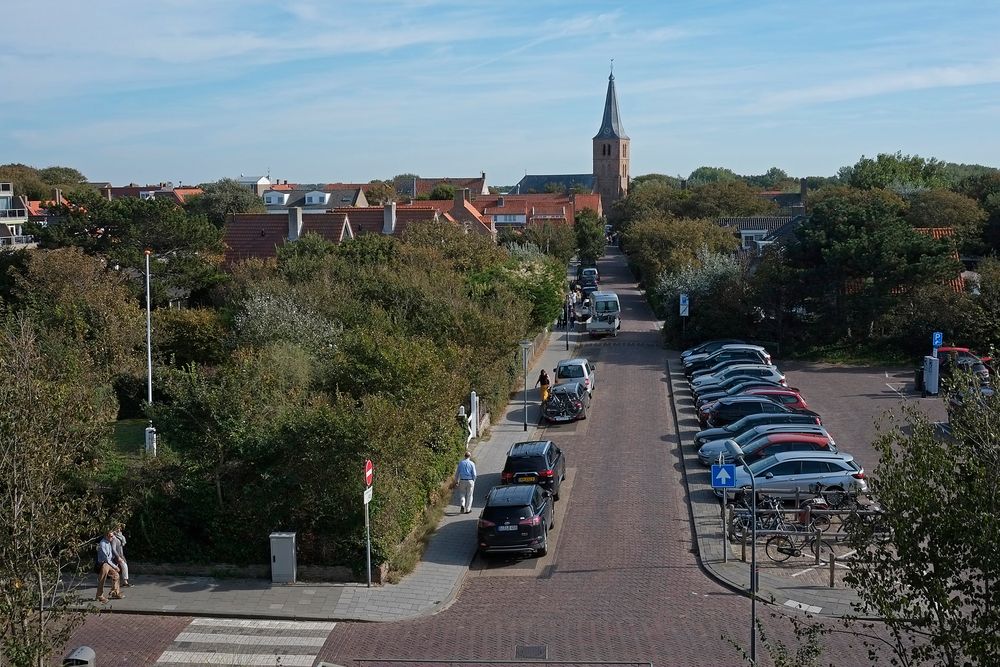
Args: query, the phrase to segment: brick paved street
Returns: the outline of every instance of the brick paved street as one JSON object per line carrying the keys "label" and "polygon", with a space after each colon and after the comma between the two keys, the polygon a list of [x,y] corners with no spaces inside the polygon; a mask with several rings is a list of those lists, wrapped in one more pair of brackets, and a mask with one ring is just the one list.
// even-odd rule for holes
{"label": "brick paved street", "polygon": [[[581,345],[581,353],[596,363],[599,375],[592,411],[586,423],[545,429],[568,455],[569,485],[558,509],[555,547],[545,559],[505,563],[475,561],[455,602],[437,615],[390,623],[337,623],[318,657],[342,665],[364,658],[385,665],[390,658],[513,660],[528,648],[543,646],[546,660],[594,660],[651,662],[657,665],[741,665],[737,651],[721,638],[725,634],[744,646],[748,645],[749,600],[708,578],[697,562],[669,399],[665,360],[654,318],[627,275],[618,251],[601,262],[602,287],[619,292],[625,314],[621,336]],[[140,639],[151,647],[141,654],[154,662],[191,620],[117,615],[93,620],[77,638],[107,647],[106,637],[121,627],[146,628]],[[823,660],[843,665],[865,663],[864,651],[841,638],[824,640],[828,648]],[[760,617],[776,636],[788,638],[788,621],[769,618],[769,607],[761,605]],[[102,665],[140,664],[134,653],[117,652],[102,660]]]}

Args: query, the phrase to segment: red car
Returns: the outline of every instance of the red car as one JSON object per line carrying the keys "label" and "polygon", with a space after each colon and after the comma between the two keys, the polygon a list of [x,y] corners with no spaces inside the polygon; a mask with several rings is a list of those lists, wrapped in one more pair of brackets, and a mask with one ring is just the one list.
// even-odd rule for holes
{"label": "red car", "polygon": [[[765,397],[788,408],[804,409],[808,409],[809,407],[805,400],[802,398],[797,389],[791,389],[779,387],[769,388],[758,387],[758,388],[749,389],[736,395],[756,395]],[[707,423],[710,412],[717,403],[717,401],[711,401],[699,407],[698,412],[698,416],[699,424],[703,427]]]}
{"label": "red car", "polygon": [[946,354],[953,354],[960,359],[967,359],[970,361],[980,361],[984,363],[991,361],[991,357],[987,356],[980,357],[977,353],[973,352],[970,348],[957,346],[942,346],[937,348],[939,357]]}
{"label": "red car", "polygon": [[774,433],[765,435],[749,444],[743,448],[746,463],[750,463],[767,457],[779,452],[798,451],[811,451],[837,453],[837,447],[832,438],[820,435],[791,433]]}

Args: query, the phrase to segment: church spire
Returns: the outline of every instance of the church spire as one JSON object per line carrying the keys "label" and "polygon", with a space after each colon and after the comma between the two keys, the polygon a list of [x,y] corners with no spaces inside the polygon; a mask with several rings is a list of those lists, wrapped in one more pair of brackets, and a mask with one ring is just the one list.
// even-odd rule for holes
{"label": "church spire", "polygon": [[610,74],[602,123],[600,130],[594,139],[607,139],[611,138],[624,139],[628,139],[621,124],[614,82],[613,67],[612,62],[612,69]]}

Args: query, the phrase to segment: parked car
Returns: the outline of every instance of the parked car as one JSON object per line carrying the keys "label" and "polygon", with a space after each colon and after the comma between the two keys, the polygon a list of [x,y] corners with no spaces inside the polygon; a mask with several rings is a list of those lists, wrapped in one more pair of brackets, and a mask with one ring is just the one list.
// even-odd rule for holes
{"label": "parked car", "polygon": [[[694,365],[703,363],[712,358],[727,352],[732,352],[738,350],[749,351],[751,350],[768,359],[767,363],[770,363],[770,356],[766,349],[760,346],[745,344],[727,344],[710,353],[706,353],[694,354],[682,360],[686,370]],[[714,364],[707,363],[708,367]]]}
{"label": "parked car", "polygon": [[[792,427],[790,431],[776,430],[751,437],[748,433],[743,435],[743,444],[736,440],[743,450],[746,462],[751,463],[779,452],[796,451],[820,451],[838,453],[836,443],[822,427],[816,426],[814,432],[796,432],[794,428],[810,428],[808,427]],[[727,441],[714,441],[703,446],[698,452],[699,460],[702,464],[708,466],[717,461],[721,452],[725,463],[731,463],[735,461],[727,452]]]}
{"label": "parked car", "polygon": [[692,378],[689,385],[694,388],[718,383],[729,378],[740,375],[744,375],[760,377],[771,377],[776,375],[785,378],[775,366],[756,363],[758,364],[735,364],[722,369],[715,373],[702,375]]}
{"label": "parked car", "polygon": [[484,555],[499,553],[524,553],[542,556],[548,552],[548,531],[554,524],[552,498],[540,486],[531,484],[495,486],[489,493],[477,525],[478,551]]}
{"label": "parked car", "polygon": [[[779,404],[789,408],[804,410],[809,409],[808,405],[798,392],[780,388],[766,388],[764,389],[752,389],[736,395],[743,396],[761,396],[769,399]],[[707,422],[708,416],[712,409],[718,401],[703,403],[698,409],[699,417],[699,421],[703,423]]]}
{"label": "parked car", "polygon": [[582,293],[585,297],[589,297],[594,292],[598,291],[599,287],[597,279],[593,276],[583,276],[579,282]]}
{"label": "parked car", "polygon": [[788,386],[784,375],[780,371],[766,367],[759,367],[751,370],[741,370],[739,374],[714,383],[709,383],[698,386],[692,385],[691,390],[693,398],[697,401],[702,395],[730,388],[738,384],[751,380],[766,380],[781,386]]}
{"label": "parked car", "polygon": [[592,337],[604,334],[610,334],[616,337],[621,325],[621,310],[619,297],[616,293],[610,292],[597,291],[591,295],[590,300],[592,304],[592,317],[587,326],[587,331]]}
{"label": "parked car", "polygon": [[788,408],[765,397],[753,396],[735,396],[720,399],[708,414],[704,425],[715,427],[720,427],[736,421],[749,414],[762,413],[786,413],[790,412],[818,416],[815,412]]}
{"label": "parked car", "polygon": [[[762,388],[787,389],[782,385],[774,381],[759,379],[751,379],[737,382],[726,388],[713,392],[705,392],[699,393],[695,404],[697,408],[705,403],[714,401],[726,396],[739,395],[753,389]],[[792,391],[798,392],[799,388],[786,388]]]}
{"label": "parked car", "polygon": [[967,347],[953,346],[942,346],[937,348],[939,358],[945,355],[954,355],[960,359],[966,359],[970,361],[990,362],[992,358],[988,356],[982,356]]}
{"label": "parked car", "polygon": [[[851,454],[818,452],[793,451],[778,453],[749,464],[758,489],[766,489],[768,494],[780,498],[795,498],[796,491],[808,493],[811,487],[821,483],[828,492],[845,491],[851,494],[865,493],[868,489],[864,471]],[[750,488],[750,475],[743,466],[736,466],[735,487],[741,490]],[[721,496],[723,491],[717,488],[716,495]]]}
{"label": "parked car", "polygon": [[502,484],[536,484],[552,494],[554,501],[559,499],[561,483],[565,479],[566,461],[563,451],[550,440],[516,442],[509,451],[500,478]]}
{"label": "parked car", "polygon": [[771,357],[765,352],[751,348],[724,348],[709,356],[685,366],[685,374],[689,377],[715,373],[724,368],[738,363],[771,364]]}
{"label": "parked car", "polygon": [[946,407],[947,413],[949,418],[949,422],[960,417],[962,413],[965,409],[968,401],[978,401],[980,405],[989,405],[994,404],[993,398],[995,394],[994,389],[987,385],[982,385],[978,387],[971,387],[953,390],[948,396]]}
{"label": "parked car", "polygon": [[554,371],[555,385],[568,382],[581,382],[591,396],[596,386],[596,367],[585,358],[573,358],[559,361]]}
{"label": "parked car", "polygon": [[709,354],[728,344],[744,344],[745,341],[737,339],[714,339],[702,343],[686,350],[681,353],[681,359],[684,360],[695,354]]}
{"label": "parked car", "polygon": [[550,389],[548,400],[542,405],[542,414],[545,420],[552,423],[563,422],[587,419],[590,406],[591,398],[589,393],[580,382],[573,382],[556,385]]}
{"label": "parked car", "polygon": [[773,424],[804,425],[821,425],[821,419],[817,416],[795,413],[759,413],[745,416],[739,420],[723,427],[706,429],[698,432],[694,437],[694,445],[699,448],[708,442],[728,438],[735,438],[748,430],[762,425]]}
{"label": "parked car", "polygon": [[599,275],[597,267],[591,264],[587,264],[579,263],[576,268],[576,278],[577,282],[581,282],[586,275],[593,278],[599,282]]}
{"label": "parked car", "polygon": [[687,349],[680,353],[682,361],[687,359],[692,356],[698,354],[710,354],[728,344],[745,344],[745,341],[738,339],[713,339]]}

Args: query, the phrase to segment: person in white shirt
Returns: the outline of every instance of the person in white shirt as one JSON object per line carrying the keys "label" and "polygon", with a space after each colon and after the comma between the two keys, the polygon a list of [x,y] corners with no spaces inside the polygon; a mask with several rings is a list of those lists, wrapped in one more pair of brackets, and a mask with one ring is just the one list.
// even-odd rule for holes
{"label": "person in white shirt", "polygon": [[458,464],[455,475],[458,486],[460,501],[460,513],[470,513],[472,509],[474,486],[477,475],[475,465],[471,459],[472,455],[470,451],[466,451],[463,459]]}
{"label": "person in white shirt", "polygon": [[110,596],[114,600],[124,598],[120,591],[120,578],[119,569],[115,563],[115,558],[112,543],[114,536],[113,530],[108,530],[98,544],[97,551],[98,585],[96,599],[102,603],[106,603],[109,598],[104,596],[104,585],[109,576],[112,580]]}
{"label": "person in white shirt", "polygon": [[130,587],[128,565],[123,553],[123,549],[127,541],[123,533],[124,524],[118,524],[117,529],[113,532],[112,548],[115,559],[120,571],[121,579],[121,585],[125,587]]}

